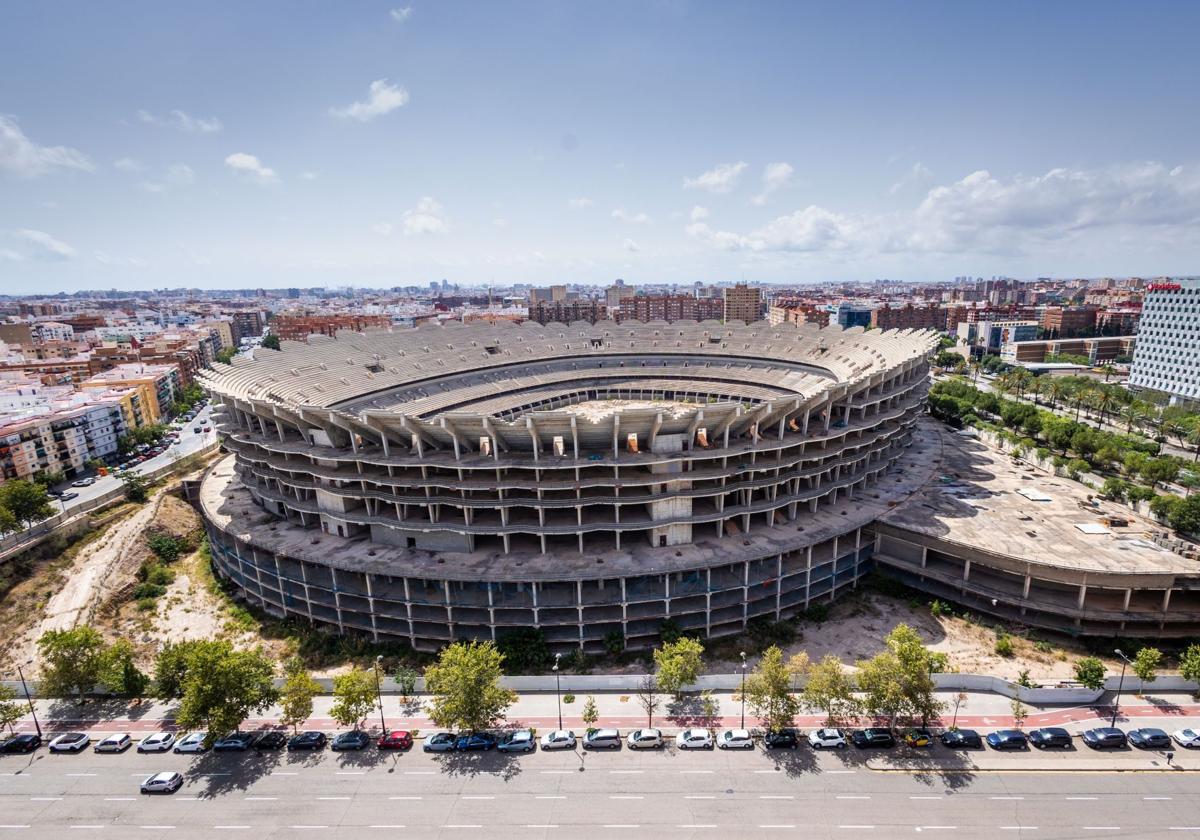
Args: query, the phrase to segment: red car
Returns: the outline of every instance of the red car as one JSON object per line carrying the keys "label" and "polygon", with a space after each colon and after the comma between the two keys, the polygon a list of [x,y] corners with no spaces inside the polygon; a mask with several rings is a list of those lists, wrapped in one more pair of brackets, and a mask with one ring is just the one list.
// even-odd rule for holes
{"label": "red car", "polygon": [[403,730],[397,730],[388,733],[378,739],[377,745],[380,750],[386,750],[390,749],[399,750],[405,750],[410,749],[413,745],[413,739],[410,732]]}

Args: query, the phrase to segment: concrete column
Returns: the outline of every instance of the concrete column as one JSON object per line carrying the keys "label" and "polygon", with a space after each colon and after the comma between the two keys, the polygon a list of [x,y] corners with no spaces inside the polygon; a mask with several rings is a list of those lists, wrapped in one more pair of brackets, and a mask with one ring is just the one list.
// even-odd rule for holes
{"label": "concrete column", "polygon": [[927,565],[928,547],[923,545],[921,548],[921,568],[924,569]]}
{"label": "concrete column", "polygon": [[339,630],[344,634],[344,626],[340,601],[340,596],[337,575],[337,569],[334,567],[330,567],[331,576],[333,583],[333,592]]}
{"label": "concrete column", "polygon": [[1028,573],[1024,578],[1023,591],[1022,596],[1024,599],[1028,599],[1031,586],[1031,582],[1032,578]]}
{"label": "concrete column", "polygon": [[1131,588],[1126,590],[1124,597],[1123,606],[1123,611],[1127,611],[1129,610],[1132,592],[1133,591]]}
{"label": "concrete column", "polygon": [[1172,590],[1169,588],[1164,591],[1162,602],[1161,611],[1165,613],[1168,609]]}
{"label": "concrete column", "polygon": [[415,646],[415,632],[412,611],[412,603],[409,584],[409,580],[406,576],[403,581],[406,616],[409,628],[410,644]]}
{"label": "concrete column", "polygon": [[777,622],[781,619],[781,600],[782,578],[783,555],[782,553],[777,556],[776,593],[775,600],[776,604],[775,611],[775,618]]}
{"label": "concrete column", "polygon": [[1077,608],[1083,609],[1087,590],[1087,585],[1085,584],[1080,586],[1079,591],[1077,602]]}
{"label": "concrete column", "polygon": [[747,627],[748,619],[748,595],[749,561],[743,562],[743,596],[742,600],[743,606],[743,628]]}
{"label": "concrete column", "polygon": [[964,568],[962,580],[965,584],[969,579],[971,564],[971,560],[966,560],[964,564]]}

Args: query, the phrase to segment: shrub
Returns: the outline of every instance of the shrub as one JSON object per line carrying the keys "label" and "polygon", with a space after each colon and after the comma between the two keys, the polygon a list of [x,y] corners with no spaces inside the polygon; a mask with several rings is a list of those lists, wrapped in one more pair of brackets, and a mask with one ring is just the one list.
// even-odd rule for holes
{"label": "shrub", "polygon": [[1050,642],[1043,640],[1038,640],[1034,642],[1034,649],[1039,652],[1048,654],[1053,651],[1053,647]]}
{"label": "shrub", "polygon": [[827,604],[811,604],[804,612],[804,618],[809,621],[818,624],[824,623],[829,618],[829,608]]}
{"label": "shrub", "polygon": [[1007,658],[1014,656],[1014,646],[1011,637],[1003,635],[997,638],[994,646],[994,650],[997,655]]}
{"label": "shrub", "polygon": [[562,702],[565,704],[571,704],[575,702],[576,696],[572,693],[568,693],[562,696]]}
{"label": "shrub", "polygon": [[939,617],[949,613],[949,608],[939,600],[935,599],[930,605],[930,611],[932,616]]}

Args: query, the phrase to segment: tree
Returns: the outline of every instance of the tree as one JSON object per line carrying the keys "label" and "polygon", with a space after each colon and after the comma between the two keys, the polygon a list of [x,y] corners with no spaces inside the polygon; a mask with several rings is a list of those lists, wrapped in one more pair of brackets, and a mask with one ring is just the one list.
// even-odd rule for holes
{"label": "tree", "polygon": [[279,337],[276,335],[268,335],[263,338],[261,345],[262,347],[278,351],[281,350],[280,341]]}
{"label": "tree", "polygon": [[1156,680],[1156,673],[1161,664],[1162,654],[1159,649],[1151,647],[1143,647],[1136,654],[1133,663],[1132,668],[1136,676],[1145,684]]}
{"label": "tree", "polygon": [[278,699],[278,693],[274,687],[272,663],[261,650],[236,651],[230,642],[204,640],[193,643],[185,658],[181,699],[175,722],[182,728],[206,730],[206,747],[228,732],[236,731],[251,712],[265,710]]}
{"label": "tree", "polygon": [[21,719],[26,708],[16,701],[16,691],[0,682],[0,729],[7,726],[11,734],[14,732],[14,724]]}
{"label": "tree", "polygon": [[1105,669],[1103,663],[1095,657],[1084,657],[1077,661],[1074,666],[1076,680],[1088,689],[1097,690],[1103,687],[1105,676]]}
{"label": "tree", "polygon": [[1162,497],[1166,498],[1174,498],[1178,501],[1170,508],[1167,519],[1171,527],[1180,532],[1188,534],[1200,534],[1200,496],[1193,495],[1183,499],[1176,497]]}
{"label": "tree", "polygon": [[149,482],[145,476],[132,470],[127,470],[120,475],[120,480],[123,486],[125,496],[128,501],[140,504],[146,502],[149,496],[148,488]]}
{"label": "tree", "polygon": [[19,523],[17,517],[8,508],[0,506],[0,536],[6,535],[17,531],[19,527]]}
{"label": "tree", "polygon": [[809,667],[807,681],[801,695],[801,701],[804,707],[810,710],[819,710],[826,713],[825,726],[836,726],[858,715],[859,703],[854,694],[854,683],[838,658],[831,653]]}
{"label": "tree", "polygon": [[704,647],[698,640],[684,636],[672,642],[665,642],[652,652],[657,669],[657,683],[663,691],[672,693],[678,700],[684,687],[693,684],[703,670],[703,657]]}
{"label": "tree", "polygon": [[403,702],[408,703],[410,697],[415,693],[416,685],[420,673],[407,665],[400,665],[393,674],[393,678],[401,692]]}
{"label": "tree", "polygon": [[970,696],[961,690],[954,695],[953,702],[953,715],[950,729],[957,729],[956,725],[957,715],[961,707],[966,704]]}
{"label": "tree", "polygon": [[798,651],[789,658],[787,662],[786,667],[792,680],[793,690],[796,691],[796,682],[808,674],[811,666],[809,655],[806,651]]}
{"label": "tree", "polygon": [[1180,674],[1182,678],[1191,682],[1200,683],[1200,644],[1193,644],[1188,646],[1183,654],[1180,658]]}
{"label": "tree", "polygon": [[90,627],[82,626],[64,630],[49,630],[38,639],[37,645],[43,661],[43,669],[39,687],[43,694],[65,697],[75,692],[82,701],[86,692],[91,691],[101,680],[105,644],[99,632]]}
{"label": "tree", "polygon": [[291,657],[285,664],[285,678],[280,693],[280,704],[283,712],[280,718],[280,723],[293,728],[294,733],[298,732],[298,726],[312,716],[315,696],[321,692],[321,686],[308,672],[299,657]]}
{"label": "tree", "polygon": [[229,364],[237,352],[237,348],[231,347],[226,347],[218,351],[215,355],[215,360],[224,364]]}
{"label": "tree", "polygon": [[180,698],[183,693],[183,684],[187,669],[188,658],[195,647],[204,643],[201,639],[176,643],[165,642],[156,659],[154,681],[154,695],[160,699],[166,701]]}
{"label": "tree", "polygon": [[890,728],[894,728],[896,718],[906,711],[906,700],[903,689],[903,670],[897,657],[890,651],[884,651],[867,660],[858,662],[857,684],[863,695],[863,706],[870,714],[888,718]]}
{"label": "tree", "polygon": [[334,702],[329,712],[333,719],[344,726],[357,726],[375,706],[377,694],[377,684],[374,672],[355,667],[351,671],[334,677],[333,686]]}
{"label": "tree", "polygon": [[526,674],[542,672],[551,664],[552,656],[543,632],[540,628],[530,626],[514,628],[501,634],[497,642],[498,649],[503,655],[508,673]]}
{"label": "tree", "polygon": [[582,721],[589,731],[593,729],[599,718],[598,711],[594,697],[589,695],[586,700],[582,710],[581,717]]}
{"label": "tree", "polygon": [[761,718],[768,730],[777,730],[792,726],[800,705],[791,692],[791,671],[783,661],[783,654],[779,647],[773,645],[764,652],[758,664],[746,680],[745,695],[755,716]]}
{"label": "tree", "polygon": [[518,699],[515,692],[500,685],[504,657],[492,642],[471,642],[453,643],[442,650],[437,661],[425,669],[426,691],[432,696],[428,715],[435,725],[449,729],[463,729],[473,732],[489,728],[505,717],[506,710]]}
{"label": "tree", "polygon": [[108,690],[117,695],[140,702],[145,695],[150,681],[146,674],[139,669],[135,661],[133,644],[124,638],[110,645],[102,654],[100,681]]}
{"label": "tree", "polygon": [[1011,713],[1014,727],[1018,729],[1022,727],[1028,712],[1027,708],[1018,697],[1012,697],[1010,704]]}
{"label": "tree", "polygon": [[52,515],[54,511],[45,487],[30,481],[19,479],[13,479],[0,484],[0,507],[7,509],[17,521],[21,522],[26,528]]}
{"label": "tree", "polygon": [[938,700],[932,674],[943,665],[943,658],[931,652],[925,647],[916,631],[904,624],[898,624],[886,638],[887,650],[864,662],[859,663],[860,672],[858,678],[859,687],[865,692],[865,703],[870,712],[889,718],[890,726],[894,727],[896,718],[902,715],[915,718],[919,717],[924,725],[943,708],[944,704]]}
{"label": "tree", "polygon": [[658,709],[660,702],[657,691],[655,676],[647,673],[640,681],[636,691],[637,701],[648,717],[648,727],[652,727],[654,712]]}

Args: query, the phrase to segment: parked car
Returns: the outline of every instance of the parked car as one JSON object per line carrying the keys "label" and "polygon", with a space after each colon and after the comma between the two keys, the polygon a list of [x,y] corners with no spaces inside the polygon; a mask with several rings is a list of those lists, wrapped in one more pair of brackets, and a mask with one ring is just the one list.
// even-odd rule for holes
{"label": "parked car", "polygon": [[1174,732],[1171,737],[1178,745],[1184,748],[1200,748],[1200,730],[1185,728]]}
{"label": "parked car", "polygon": [[836,728],[822,728],[810,732],[808,738],[808,742],[813,749],[828,749],[832,748],[843,749],[848,745],[845,736],[842,731]]}
{"label": "parked car", "polygon": [[0,753],[12,754],[13,753],[29,753],[35,750],[41,745],[42,741],[41,737],[35,734],[29,733],[20,733],[12,736],[0,743]]}
{"label": "parked car", "polygon": [[201,433],[203,427],[199,426],[194,426],[192,429],[193,433],[197,434]]}
{"label": "parked car", "polygon": [[497,744],[497,738],[493,734],[485,732],[479,732],[459,736],[455,749],[459,751],[486,751],[494,748]]}
{"label": "parked car", "polygon": [[711,731],[703,728],[690,728],[682,731],[675,738],[676,747],[680,750],[689,749],[714,749],[714,740]]}
{"label": "parked car", "polygon": [[285,732],[278,730],[270,730],[259,735],[255,738],[252,745],[255,750],[275,750],[283,748],[286,745],[288,738]]}
{"label": "parked car", "polygon": [[1033,730],[1029,734],[1028,739],[1030,744],[1039,749],[1056,748],[1070,749],[1073,744],[1072,737],[1066,729],[1059,727],[1046,727]]}
{"label": "parked car", "polygon": [[229,734],[215,742],[213,746],[214,752],[238,751],[245,751],[252,745],[255,739],[254,735],[250,733],[236,732]]}
{"label": "parked car", "polygon": [[64,502],[72,500],[78,498],[79,494],[75,492],[68,491],[61,494],[58,497],[60,501]]}
{"label": "parked car", "polygon": [[91,739],[87,733],[70,732],[58,736],[49,742],[48,749],[52,752],[73,752],[78,753],[87,747]]}
{"label": "parked car", "polygon": [[172,793],[178,790],[183,784],[183,776],[177,772],[165,771],[148,777],[141,783],[140,790],[142,794],[161,793]]}
{"label": "parked car", "polygon": [[427,735],[423,742],[423,752],[446,752],[454,750],[458,740],[457,736],[449,732],[438,732]]}
{"label": "parked car", "polygon": [[176,737],[172,732],[158,732],[147,736],[140,741],[137,747],[137,752],[142,753],[165,752],[170,750],[175,743]]}
{"label": "parked car", "polygon": [[121,733],[108,736],[97,743],[93,748],[96,753],[116,753],[123,752],[133,744],[130,734]]}
{"label": "parked car", "polygon": [[943,746],[950,748],[965,749],[981,749],[983,745],[982,737],[975,730],[967,729],[953,729],[942,732],[939,738]]}
{"label": "parked car", "polygon": [[368,734],[360,730],[354,730],[338,734],[330,744],[330,748],[335,751],[356,751],[364,749],[370,745],[371,739]]}
{"label": "parked car", "polygon": [[795,749],[799,747],[800,741],[799,732],[794,728],[785,728],[776,730],[769,730],[764,737],[764,746],[769,749]]}
{"label": "parked car", "polygon": [[93,477],[86,477],[72,482],[72,487],[82,488],[92,486],[97,480]]}
{"label": "parked car", "polygon": [[664,742],[661,731],[656,728],[643,728],[632,731],[627,738],[627,744],[631,750],[638,749],[658,749],[664,747]]}
{"label": "parked car", "polygon": [[289,751],[298,750],[322,750],[326,745],[328,739],[324,732],[316,731],[306,731],[298,734],[289,739],[287,743],[287,748]]}
{"label": "parked car", "polygon": [[931,732],[925,728],[914,728],[906,731],[904,738],[905,744],[910,747],[922,748],[927,747],[932,745],[933,737]]}
{"label": "parked car", "polygon": [[545,750],[574,749],[576,745],[576,738],[574,732],[569,730],[554,730],[544,734],[540,740],[541,749]]}
{"label": "parked car", "polygon": [[747,729],[730,729],[722,732],[717,741],[718,747],[722,749],[753,749],[754,743],[752,734]]}
{"label": "parked car", "polygon": [[988,734],[986,738],[987,744],[995,750],[1023,750],[1028,748],[1028,742],[1026,736],[1022,731],[1009,729],[996,731]]}
{"label": "parked car", "polygon": [[1081,734],[1082,741],[1093,749],[1123,749],[1127,747],[1127,737],[1123,731],[1114,727],[1100,727],[1087,730]]}
{"label": "parked car", "polygon": [[583,740],[583,747],[586,749],[619,749],[622,744],[618,729],[604,728],[589,731],[585,736]]}
{"label": "parked car", "polygon": [[1139,728],[1128,732],[1129,743],[1136,747],[1143,749],[1154,749],[1169,748],[1171,744],[1171,738],[1164,730],[1156,728]]}
{"label": "parked car", "polygon": [[192,732],[180,739],[176,742],[173,750],[176,753],[201,753],[208,750],[204,743],[207,733],[202,731],[200,732]]}
{"label": "parked car", "polygon": [[866,728],[853,733],[852,738],[854,745],[859,748],[888,748],[895,745],[895,738],[889,729],[883,728]]}
{"label": "parked car", "polygon": [[537,741],[531,729],[520,729],[503,735],[497,745],[497,749],[502,752],[532,752],[536,750]]}
{"label": "parked car", "polygon": [[411,733],[406,730],[395,730],[387,733],[379,738],[377,742],[378,749],[383,750],[409,750],[413,745],[413,739]]}

